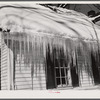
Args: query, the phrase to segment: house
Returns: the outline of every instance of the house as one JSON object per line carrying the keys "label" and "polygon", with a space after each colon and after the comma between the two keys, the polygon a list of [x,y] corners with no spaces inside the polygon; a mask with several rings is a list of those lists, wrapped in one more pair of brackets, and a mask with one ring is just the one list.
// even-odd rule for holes
{"label": "house", "polygon": [[19,5],[11,4],[13,5],[8,4],[10,5],[3,5],[1,6],[0,15],[1,13],[0,20],[0,26],[3,30],[0,31],[1,65],[0,63],[1,69],[0,73],[1,75],[1,90],[33,90],[56,89],[66,89],[70,87],[86,87],[93,86],[97,84],[100,84],[100,77],[99,64],[100,57],[99,36],[100,30],[97,25],[96,25],[90,20],[89,20],[87,16],[81,13],[76,12],[76,11],[58,8],[56,12],[48,8],[44,7],[40,5],[25,5],[17,4]]}

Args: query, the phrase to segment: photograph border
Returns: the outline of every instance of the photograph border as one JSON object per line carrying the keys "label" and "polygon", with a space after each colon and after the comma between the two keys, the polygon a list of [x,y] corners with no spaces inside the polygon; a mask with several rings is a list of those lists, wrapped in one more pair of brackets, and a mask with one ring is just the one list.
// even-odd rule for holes
{"label": "photograph border", "polygon": [[[90,99],[95,100],[100,98],[100,90],[78,90],[80,91],[74,90],[67,90],[65,93],[65,90],[41,90],[37,91],[39,90],[28,91],[30,90],[26,91],[23,90],[19,91],[10,91],[6,90],[8,91],[0,91],[0,99],[24,99],[24,100],[27,99],[38,99],[36,100],[44,99],[42,100],[46,99],[47,100],[47,99],[51,100],[56,99],[62,100],[67,98],[69,100],[69,99],[72,100],[76,98],[76,100],[79,99],[83,100]],[[92,3],[100,4],[100,1],[96,0],[97,1],[91,0],[79,0],[81,1],[72,0],[68,1],[70,0],[62,0],[64,1],[58,0],[37,0],[39,1],[35,0],[28,0],[30,1],[26,0],[0,0],[0,3],[16,3],[14,2],[19,3],[40,3],[38,2],[43,3],[64,3],[79,4],[94,4]]]}

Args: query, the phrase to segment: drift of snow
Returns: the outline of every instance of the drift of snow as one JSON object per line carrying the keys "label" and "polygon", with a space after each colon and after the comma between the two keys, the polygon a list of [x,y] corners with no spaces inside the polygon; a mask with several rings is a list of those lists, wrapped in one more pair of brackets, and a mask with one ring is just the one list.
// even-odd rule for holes
{"label": "drift of snow", "polygon": [[69,10],[61,8],[57,8],[57,12],[55,12],[51,10],[50,9],[37,4],[38,5],[29,5],[31,6],[13,4],[11,5],[1,5],[0,16],[0,27],[1,27],[6,30],[6,29],[10,29],[11,31],[11,33],[17,32],[30,34],[31,35],[37,34],[42,35],[46,34],[47,35],[56,35],[66,37],[84,38],[85,39],[97,39],[96,34],[97,34],[99,39],[100,39],[99,37],[100,31],[99,27],[92,23],[92,22],[88,17],[81,13],[71,10]]}

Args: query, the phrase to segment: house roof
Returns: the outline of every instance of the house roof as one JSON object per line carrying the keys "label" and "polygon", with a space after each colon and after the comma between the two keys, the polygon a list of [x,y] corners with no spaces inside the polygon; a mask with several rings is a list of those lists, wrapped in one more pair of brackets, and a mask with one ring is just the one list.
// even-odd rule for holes
{"label": "house roof", "polygon": [[4,29],[10,29],[10,30],[12,33],[17,32],[23,33],[24,32],[31,35],[37,34],[40,35],[44,35],[59,36],[66,37],[66,38],[70,37],[75,38],[92,39],[97,39],[97,35],[100,40],[100,35],[99,37],[100,31],[100,27],[92,23],[92,21],[85,15],[81,13],[71,10],[69,10],[61,8],[57,8],[57,12],[50,10],[50,9],[37,4],[24,5],[18,4],[5,5],[4,3],[4,5],[0,5],[0,27],[2,27]]}

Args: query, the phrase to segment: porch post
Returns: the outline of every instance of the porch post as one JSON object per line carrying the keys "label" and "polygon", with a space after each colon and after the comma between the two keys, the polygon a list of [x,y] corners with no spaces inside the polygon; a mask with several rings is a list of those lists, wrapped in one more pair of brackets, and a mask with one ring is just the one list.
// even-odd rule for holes
{"label": "porch post", "polygon": [[8,39],[7,42],[7,54],[8,60],[7,61],[8,69],[7,67],[8,71],[7,77],[8,81],[8,86],[7,84],[8,90],[13,90],[14,89],[13,76],[14,76],[13,73],[13,66],[14,68],[13,64],[14,60],[13,62],[13,52],[10,47],[8,43]]}

